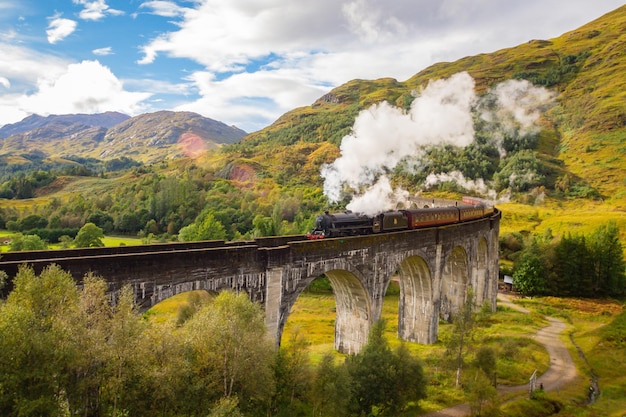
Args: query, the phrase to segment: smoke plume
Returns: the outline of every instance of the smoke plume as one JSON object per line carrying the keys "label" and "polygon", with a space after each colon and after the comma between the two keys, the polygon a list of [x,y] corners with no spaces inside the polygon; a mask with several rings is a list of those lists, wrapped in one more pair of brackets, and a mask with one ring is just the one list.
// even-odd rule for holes
{"label": "smoke plume", "polygon": [[[395,208],[400,204],[407,205],[408,191],[393,189],[389,176],[402,161],[408,166],[419,166],[424,147],[435,145],[451,145],[464,148],[474,141],[474,130],[473,117],[478,109],[487,126],[492,124],[500,129],[529,130],[533,128],[539,115],[539,108],[551,98],[546,90],[537,88],[524,81],[510,81],[496,86],[489,96],[491,106],[482,105],[474,91],[474,81],[468,73],[462,72],[445,79],[431,81],[422,91],[418,92],[409,110],[405,111],[386,102],[380,103],[360,112],[356,119],[351,133],[343,138],[340,146],[341,156],[333,162],[322,167],[321,174],[324,179],[324,193],[331,202],[337,202],[350,195],[351,200],[347,208],[354,211],[371,214]],[[471,185],[459,172],[430,177],[429,183],[453,180],[466,188],[490,193],[484,180],[475,181]]]}

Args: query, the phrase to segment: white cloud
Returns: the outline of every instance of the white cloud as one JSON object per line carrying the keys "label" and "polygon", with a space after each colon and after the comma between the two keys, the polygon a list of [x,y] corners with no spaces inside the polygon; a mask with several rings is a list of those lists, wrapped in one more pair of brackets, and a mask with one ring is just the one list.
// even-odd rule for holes
{"label": "white cloud", "polygon": [[29,114],[47,115],[52,114],[87,113],[98,113],[108,111],[117,111],[131,115],[138,114],[147,110],[143,103],[150,97],[149,93],[126,91],[122,82],[106,67],[95,61],[84,61],[80,63],[68,65],[63,73],[54,77],[40,77],[37,82],[38,90],[33,94],[25,94],[0,97],[0,113],[9,112],[2,118],[9,119],[6,123],[17,121]]}
{"label": "white cloud", "polygon": [[0,85],[1,85],[7,89],[10,88],[11,85],[9,80],[8,79],[4,77],[0,77]]}
{"label": "white cloud", "polygon": [[[374,79],[389,76],[404,81],[431,63],[454,60],[467,56],[511,46],[536,38],[556,37],[599,14],[586,0],[576,0],[564,10],[558,0],[533,0],[521,3],[496,0],[447,0],[440,2],[425,0],[392,0],[383,3],[372,0],[297,2],[285,0],[267,0],[260,2],[245,0],[195,0],[193,8],[177,8],[170,2],[146,2],[142,6],[172,17],[179,13],[178,29],[160,34],[141,47],[143,56],[139,63],[156,65],[167,57],[186,58],[205,66],[206,75],[191,77],[203,98],[183,106],[209,116],[224,115],[229,123],[247,123],[246,130],[256,130],[270,123],[287,110],[286,105],[296,107],[309,104],[331,88],[353,79]],[[570,23],[555,27],[546,13],[552,9],[558,9]],[[253,115],[253,120],[243,121]]]}
{"label": "white cloud", "polygon": [[102,48],[94,49],[92,52],[94,55],[103,56],[111,55],[113,53],[112,48],[113,47],[104,47]]}
{"label": "white cloud", "polygon": [[77,24],[75,21],[68,19],[62,18],[58,15],[51,17],[50,22],[46,31],[47,39],[49,43],[53,44],[64,39],[75,31]]}
{"label": "white cloud", "polygon": [[311,80],[305,79],[303,75],[284,69],[272,71],[260,71],[253,73],[243,73],[237,74],[220,81],[216,80],[211,72],[197,72],[188,77],[198,90],[201,98],[197,100],[177,106],[176,110],[193,111],[215,119],[225,121],[249,132],[257,130],[267,125],[268,120],[276,119],[277,113],[283,113],[299,106],[302,102],[310,103],[325,93],[327,89],[320,86],[313,85]]}
{"label": "white cloud", "polygon": [[110,8],[107,4],[105,0],[73,0],[74,4],[76,4],[84,6],[84,9],[79,12],[79,17],[84,20],[92,20],[94,21],[99,20],[109,15],[121,15],[125,12],[119,10]]}
{"label": "white cloud", "polygon": [[184,14],[185,9],[175,3],[175,2],[159,0],[153,1],[147,1],[143,3],[138,7],[141,9],[149,9],[148,13],[160,16],[167,17],[178,17]]}
{"label": "white cloud", "polygon": [[343,5],[341,10],[346,18],[350,30],[366,42],[396,38],[398,34],[406,33],[406,26],[396,16],[383,16],[383,9],[377,9],[371,6],[367,0],[355,0]]}
{"label": "white cloud", "polygon": [[56,56],[40,53],[31,49],[23,48],[17,45],[15,41],[10,43],[0,43],[0,76],[4,77],[10,80],[13,87],[17,88],[28,89],[35,85],[38,79],[45,76],[52,77],[57,77],[65,71],[69,61],[60,58]]}

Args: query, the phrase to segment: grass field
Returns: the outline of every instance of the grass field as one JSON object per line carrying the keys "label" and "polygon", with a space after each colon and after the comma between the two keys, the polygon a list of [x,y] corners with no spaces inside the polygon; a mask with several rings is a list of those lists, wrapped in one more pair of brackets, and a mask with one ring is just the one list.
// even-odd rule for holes
{"label": "grass field", "polygon": [[[104,236],[103,242],[106,247],[121,246],[128,245],[126,246],[139,245],[143,244],[142,240],[136,237],[122,236]],[[5,252],[9,250],[10,246],[4,243],[9,241],[14,232],[9,231],[5,230],[0,230],[0,252]],[[60,245],[56,244],[52,244],[48,246],[51,249],[59,249]]]}

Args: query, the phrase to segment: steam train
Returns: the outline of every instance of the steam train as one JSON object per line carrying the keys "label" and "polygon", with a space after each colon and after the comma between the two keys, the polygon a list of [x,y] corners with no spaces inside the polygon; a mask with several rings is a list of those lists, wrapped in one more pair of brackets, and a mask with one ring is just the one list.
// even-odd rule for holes
{"label": "steam train", "polygon": [[413,229],[451,224],[468,221],[490,216],[494,213],[495,208],[484,200],[474,197],[463,197],[461,203],[456,202],[452,205],[440,207],[432,207],[408,209],[382,212],[373,216],[347,211],[339,213],[332,213],[326,212],[317,216],[315,222],[315,227],[307,234],[307,238],[311,240],[327,238],[353,236]]}

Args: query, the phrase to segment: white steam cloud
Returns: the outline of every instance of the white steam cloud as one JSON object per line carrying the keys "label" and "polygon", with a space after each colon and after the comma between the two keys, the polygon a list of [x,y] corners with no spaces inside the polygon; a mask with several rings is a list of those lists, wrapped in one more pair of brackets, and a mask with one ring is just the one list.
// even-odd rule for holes
{"label": "white steam cloud", "polygon": [[344,137],[340,146],[341,156],[331,164],[323,165],[321,175],[325,178],[324,192],[331,201],[339,201],[345,191],[356,196],[347,207],[352,210],[370,214],[390,208],[390,199],[383,195],[385,190],[389,190],[390,197],[398,197],[399,193],[391,191],[391,186],[387,174],[395,168],[402,160],[420,154],[422,146],[434,144],[451,144],[459,146],[468,146],[473,140],[474,134],[471,111],[475,99],[473,79],[466,73],[459,73],[446,80],[438,80],[430,83],[413,102],[410,110],[406,112],[385,102],[373,106],[361,112],[356,120],[351,134]]}
{"label": "white steam cloud", "polygon": [[424,184],[424,188],[429,188],[441,183],[448,182],[453,182],[457,184],[467,191],[472,191],[490,199],[495,200],[497,196],[495,191],[489,187],[483,179],[472,180],[470,179],[466,179],[462,173],[458,171],[453,171],[449,173],[442,173],[438,174],[432,173],[428,175]]}
{"label": "white steam cloud", "polygon": [[505,135],[511,135],[524,136],[535,133],[539,130],[537,123],[541,113],[553,101],[555,94],[544,88],[535,87],[528,80],[509,80],[495,86],[489,94],[495,98],[495,108],[485,109],[481,112],[481,117],[491,124],[491,133],[502,158],[506,153],[501,143]]}
{"label": "white steam cloud", "polygon": [[[403,161],[419,165],[416,161],[423,153],[424,147],[435,145],[452,145],[464,148],[474,141],[473,115],[476,108],[481,108],[481,117],[489,124],[501,129],[527,133],[534,129],[542,107],[552,100],[552,95],[546,89],[534,87],[530,82],[513,80],[498,85],[490,93],[491,106],[481,104],[474,90],[474,81],[468,73],[462,72],[445,79],[430,82],[424,89],[417,94],[408,112],[384,102],[374,105],[360,113],[356,119],[351,133],[343,138],[340,148],[341,156],[332,163],[322,166],[321,174],[324,179],[324,193],[331,202],[338,202],[347,195],[352,196],[347,208],[362,213],[371,214],[408,204],[409,192],[392,188],[389,174]],[[460,172],[431,175],[426,184],[433,185],[439,182],[455,181],[468,190],[474,190],[485,196],[496,196],[483,180],[469,181]],[[497,145],[501,150],[501,135],[495,134]]]}

